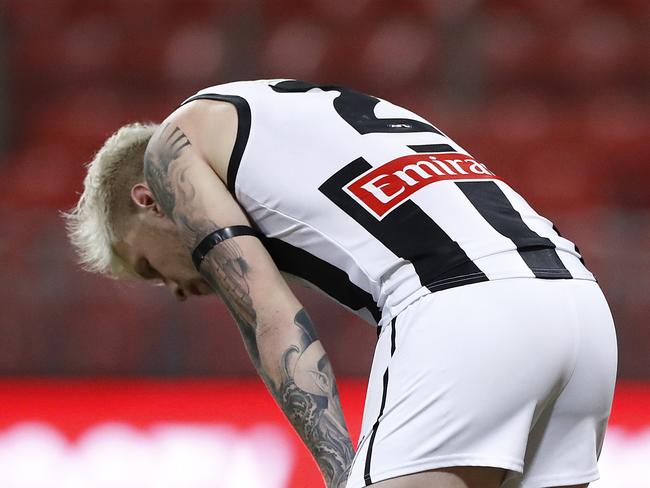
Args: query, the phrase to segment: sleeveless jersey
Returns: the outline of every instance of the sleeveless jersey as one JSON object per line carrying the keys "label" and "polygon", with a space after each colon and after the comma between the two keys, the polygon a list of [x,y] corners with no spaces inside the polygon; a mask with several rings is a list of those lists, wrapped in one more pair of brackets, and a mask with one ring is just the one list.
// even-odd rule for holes
{"label": "sleeveless jersey", "polygon": [[573,243],[562,237],[550,221],[536,213],[520,195],[494,173],[425,119],[390,102],[338,86],[313,84],[292,80],[260,80],[229,83],[206,88],[184,102],[208,98],[233,103],[238,112],[238,130],[228,169],[227,186],[261,234],[263,242],[280,270],[304,279],[372,323],[385,324],[416,299],[439,290],[485,281],[519,277],[594,280]]}

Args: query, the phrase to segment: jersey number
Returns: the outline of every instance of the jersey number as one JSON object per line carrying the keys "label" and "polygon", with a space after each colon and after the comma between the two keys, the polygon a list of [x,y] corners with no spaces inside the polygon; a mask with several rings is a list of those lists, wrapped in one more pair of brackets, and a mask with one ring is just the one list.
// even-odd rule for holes
{"label": "jersey number", "polygon": [[376,133],[394,133],[429,132],[440,134],[442,133],[431,125],[421,121],[405,118],[377,118],[373,111],[380,99],[346,88],[333,85],[317,85],[302,81],[291,80],[283,81],[271,86],[274,91],[282,93],[304,93],[314,88],[318,88],[324,91],[337,91],[341,94],[334,99],[333,105],[337,113],[351,126],[361,134]]}

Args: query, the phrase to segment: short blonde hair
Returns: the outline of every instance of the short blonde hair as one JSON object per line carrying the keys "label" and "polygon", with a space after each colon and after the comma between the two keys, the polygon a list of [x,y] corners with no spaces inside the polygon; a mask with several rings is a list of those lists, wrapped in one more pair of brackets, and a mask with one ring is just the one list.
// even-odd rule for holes
{"label": "short blonde hair", "polygon": [[133,278],[137,275],[114,250],[114,244],[125,232],[124,219],[131,213],[135,213],[136,207],[130,196],[131,186],[143,180],[143,158],[148,142],[158,125],[151,123],[132,123],[122,127],[106,140],[104,144],[87,166],[87,174],[84,180],[84,189],[76,206],[63,214],[69,239],[77,251],[79,261],[83,268],[89,271],[105,274],[114,278]]}

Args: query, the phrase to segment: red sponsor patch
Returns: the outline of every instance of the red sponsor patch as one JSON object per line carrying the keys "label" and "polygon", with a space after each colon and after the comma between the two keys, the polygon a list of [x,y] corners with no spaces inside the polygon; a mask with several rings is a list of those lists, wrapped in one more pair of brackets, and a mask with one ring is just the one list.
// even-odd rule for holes
{"label": "red sponsor patch", "polygon": [[385,215],[405,201],[416,192],[422,188],[438,181],[451,180],[500,179],[485,166],[468,155],[453,152],[445,153],[426,153],[403,156],[371,169],[353,180],[345,186],[344,190],[376,217],[381,220]]}

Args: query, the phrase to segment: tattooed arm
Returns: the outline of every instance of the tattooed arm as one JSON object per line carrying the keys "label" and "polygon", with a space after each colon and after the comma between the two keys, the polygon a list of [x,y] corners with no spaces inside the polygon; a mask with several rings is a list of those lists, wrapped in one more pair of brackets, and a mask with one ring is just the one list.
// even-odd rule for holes
{"label": "tattooed arm", "polygon": [[[239,236],[220,243],[211,250],[202,263],[200,273],[227,305],[240,330],[247,350],[258,372],[279,405],[313,455],[329,487],[343,488],[354,453],[345,422],[331,365],[316,334],[311,320],[287,285],[259,240],[251,236]],[[145,156],[145,178],[161,208],[173,220],[190,253],[203,237],[217,229],[232,225],[250,225],[247,218],[204,156],[200,131],[193,127],[191,118],[173,115],[159,129],[151,140]]]}

